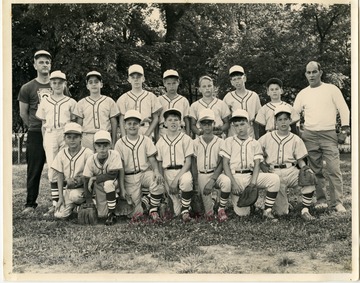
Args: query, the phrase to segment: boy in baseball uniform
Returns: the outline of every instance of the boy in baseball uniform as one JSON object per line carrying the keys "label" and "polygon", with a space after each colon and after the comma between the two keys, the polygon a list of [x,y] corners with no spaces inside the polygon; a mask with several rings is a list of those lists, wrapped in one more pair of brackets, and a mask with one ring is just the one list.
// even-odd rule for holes
{"label": "boy in baseball uniform", "polygon": [[84,127],[83,128],[82,145],[93,150],[94,150],[94,144],[93,142],[95,133],[100,130],[110,131],[113,143],[113,147],[117,139],[117,116],[119,116],[119,110],[114,100],[110,97],[101,94],[101,89],[103,86],[103,82],[101,74],[96,71],[92,71],[86,74],[86,86],[89,91],[90,95],[82,99],[78,102],[74,113],[77,117],[77,122]]}
{"label": "boy in baseball uniform", "polygon": [[199,90],[203,96],[202,98],[195,102],[191,104],[190,108],[191,128],[192,132],[198,136],[202,135],[203,133],[199,123],[199,112],[205,109],[210,109],[214,111],[215,117],[215,125],[213,130],[215,135],[221,137],[225,137],[229,128],[229,120],[230,112],[227,106],[223,101],[219,99],[214,96],[214,86],[213,79],[208,76],[202,76],[199,80]]}
{"label": "boy in baseball uniform", "polygon": [[71,121],[70,123],[66,124],[64,128],[64,138],[66,147],[60,150],[53,162],[51,168],[57,172],[57,182],[59,195],[59,199],[56,205],[54,216],[57,218],[66,218],[70,216],[74,208],[85,201],[84,195],[83,172],[86,161],[94,153],[89,149],[81,146],[82,129],[80,125]]}
{"label": "boy in baseball uniform", "polygon": [[[227,104],[230,109],[231,113],[232,113],[238,109],[243,109],[247,111],[249,116],[249,125],[250,123],[249,132],[249,136],[258,139],[258,131],[257,126],[254,122],[256,116],[261,107],[260,99],[257,93],[253,91],[246,89],[245,85],[247,78],[243,67],[238,65],[233,65],[229,70],[230,81],[231,85],[235,88],[235,90],[228,92],[224,97],[223,101]],[[236,132],[234,128],[230,126],[228,137],[236,135]]]}
{"label": "boy in baseball uniform", "polygon": [[84,180],[84,187],[88,188],[85,192],[85,198],[87,203],[92,203],[92,194],[94,187],[95,189],[97,210],[99,217],[107,217],[105,225],[113,225],[116,221],[115,209],[116,205],[116,189],[120,181],[120,191],[124,191],[124,182],[123,169],[120,154],[116,151],[111,149],[112,142],[110,134],[108,131],[100,130],[94,134],[94,145],[96,153],[89,157],[87,161],[83,172]]}
{"label": "boy in baseball uniform", "polygon": [[[289,132],[289,127],[291,123],[291,119],[292,109],[287,105],[278,105],[275,109],[274,113],[277,130],[267,133],[258,140],[264,152],[265,159],[260,165],[263,172],[267,173],[269,172],[277,174],[280,178],[280,189],[273,208],[274,212],[278,215],[286,215],[289,211],[289,204],[287,194],[287,188],[298,188],[298,183],[299,169],[295,166],[297,165],[301,168],[307,165],[304,160],[308,154],[304,143],[299,136]],[[301,187],[302,199],[302,203],[303,207],[301,211],[302,218],[306,220],[312,220],[315,218],[309,213],[309,208],[312,203],[312,199],[315,189],[315,185]]]}
{"label": "boy in baseball uniform", "polygon": [[250,207],[238,207],[237,203],[239,199],[239,194],[247,187],[254,189],[256,189],[256,187],[266,189],[265,207],[263,213],[263,217],[269,219],[274,219],[274,215],[272,213],[272,209],[280,187],[280,180],[278,175],[271,173],[264,173],[260,172],[260,162],[263,161],[263,152],[260,143],[253,138],[249,136],[249,128],[250,126],[248,113],[242,109],[237,109],[232,114],[230,121],[236,132],[235,136],[228,137],[225,141],[224,146],[220,149],[220,154],[223,158],[223,165],[225,174],[230,178],[232,189],[232,200],[235,213],[240,216],[245,216],[250,214]]}
{"label": "boy in baseball uniform", "polygon": [[157,151],[155,146],[149,137],[139,134],[140,123],[142,119],[141,113],[136,110],[128,110],[124,116],[126,135],[118,140],[115,146],[115,150],[119,152],[124,166],[125,182],[125,186],[126,194],[130,195],[135,206],[135,210],[130,216],[135,221],[142,218],[144,212],[141,204],[142,194],[142,187],[148,188],[150,201],[149,215],[154,222],[160,221],[158,210],[162,196],[164,191],[163,178],[159,171],[156,156]]}
{"label": "boy in baseball uniform", "polygon": [[190,172],[191,164],[191,159],[193,155],[193,141],[187,134],[178,131],[181,123],[181,112],[173,107],[164,112],[165,125],[167,128],[167,133],[161,137],[156,144],[157,150],[157,159],[159,163],[160,170],[163,171],[163,175],[165,180],[165,185],[167,192],[171,199],[173,204],[173,208],[175,216],[181,215],[183,221],[187,222],[191,220],[189,212],[191,201],[193,185],[193,179]]}
{"label": "boy in baseball uniform", "polygon": [[272,131],[276,129],[276,123],[274,117],[274,111],[276,107],[280,105],[284,105],[288,106],[291,110],[291,122],[290,124],[291,132],[298,135],[298,132],[296,124],[299,122],[300,118],[299,114],[293,109],[291,105],[281,100],[281,96],[283,93],[283,84],[281,80],[277,78],[270,78],[266,83],[267,94],[271,99],[271,101],[262,106],[259,111],[255,119],[255,123],[259,124],[258,125],[259,131],[259,137],[263,136],[267,132]]}
{"label": "boy in baseball uniform", "polygon": [[73,120],[73,114],[77,101],[63,94],[66,87],[66,75],[60,71],[55,71],[50,74],[50,84],[52,91],[52,95],[43,98],[36,112],[36,117],[42,121],[43,140],[43,144],[46,156],[46,160],[48,165],[48,177],[50,184],[52,202],[52,206],[47,213],[45,213],[46,216],[51,215],[54,211],[56,204],[59,199],[59,194],[57,180],[57,173],[51,167],[53,161],[58,152],[65,146],[64,137],[64,126]]}
{"label": "boy in baseball uniform", "polygon": [[124,118],[125,113],[129,110],[133,109],[141,113],[142,117],[139,134],[145,135],[149,137],[154,136],[154,132],[156,127],[158,127],[159,117],[159,113],[161,110],[161,105],[157,96],[153,93],[143,89],[143,84],[145,80],[143,67],[139,65],[135,64],[130,66],[128,70],[128,81],[131,85],[132,89],[129,91],[121,95],[117,101],[117,104],[120,110],[120,125],[121,135],[123,138],[126,134]]}
{"label": "boy in baseball uniform", "polygon": [[183,96],[177,93],[180,81],[178,71],[171,69],[164,71],[163,78],[163,83],[166,89],[166,94],[159,96],[159,101],[162,107],[162,110],[159,119],[159,135],[161,136],[166,133],[166,129],[164,126],[164,119],[163,114],[167,109],[172,108],[176,108],[181,111],[183,118],[181,122],[181,128],[186,134],[190,135],[190,120],[189,116],[190,110],[190,106],[188,100]]}
{"label": "boy in baseball uniform", "polygon": [[219,155],[220,150],[223,146],[224,140],[218,137],[213,134],[213,129],[215,122],[215,117],[214,112],[210,109],[203,109],[199,115],[199,121],[203,134],[194,140],[194,156],[196,159],[198,181],[198,185],[202,198],[205,210],[205,217],[208,219],[212,219],[214,214],[214,205],[211,194],[214,189],[220,189],[220,198],[219,207],[217,211],[217,217],[220,222],[226,221],[228,217],[226,214],[225,209],[231,190],[231,181],[223,172],[223,168],[222,159]]}

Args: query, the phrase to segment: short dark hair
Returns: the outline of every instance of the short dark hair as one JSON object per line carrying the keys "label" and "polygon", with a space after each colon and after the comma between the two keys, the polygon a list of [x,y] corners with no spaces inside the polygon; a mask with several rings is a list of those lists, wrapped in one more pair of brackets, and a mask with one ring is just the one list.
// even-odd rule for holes
{"label": "short dark hair", "polygon": [[289,117],[287,118],[291,118],[291,114],[287,112],[280,112],[276,114],[275,117],[275,121],[280,115],[285,114]]}
{"label": "short dark hair", "polygon": [[281,80],[277,78],[270,78],[266,83],[266,88],[268,88],[271,84],[275,84],[279,85],[280,88],[284,87],[283,86],[283,84]]}
{"label": "short dark hair", "polygon": [[230,74],[230,78],[236,77],[237,76],[241,76],[245,75],[245,73],[239,72],[233,72]]}
{"label": "short dark hair", "polygon": [[230,121],[231,123],[238,122],[243,122],[241,121],[249,122],[247,118],[243,117],[233,117],[235,118],[231,118]]}
{"label": "short dark hair", "polygon": [[165,112],[164,115],[164,117],[165,121],[170,115],[175,116],[179,118],[180,121],[181,119],[181,114],[179,115],[180,114],[176,111],[167,111],[169,112]]}

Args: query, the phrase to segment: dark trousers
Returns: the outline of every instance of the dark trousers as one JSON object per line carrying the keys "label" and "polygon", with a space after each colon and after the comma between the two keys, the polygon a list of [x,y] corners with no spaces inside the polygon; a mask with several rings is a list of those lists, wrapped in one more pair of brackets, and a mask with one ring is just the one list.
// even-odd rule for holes
{"label": "dark trousers", "polygon": [[38,204],[36,202],[39,192],[39,188],[41,176],[44,164],[46,160],[45,153],[43,146],[43,138],[41,132],[29,131],[27,135],[26,155],[27,165],[27,190],[26,207],[32,207],[36,208]]}

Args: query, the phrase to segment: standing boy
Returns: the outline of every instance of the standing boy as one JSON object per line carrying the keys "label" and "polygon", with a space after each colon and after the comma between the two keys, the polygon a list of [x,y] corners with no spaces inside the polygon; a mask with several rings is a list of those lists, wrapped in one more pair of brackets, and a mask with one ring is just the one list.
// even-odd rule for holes
{"label": "standing boy", "polygon": [[193,133],[199,136],[203,134],[202,130],[198,121],[200,111],[205,109],[209,109],[213,110],[215,117],[215,125],[213,130],[216,135],[220,137],[225,137],[229,128],[229,120],[230,112],[228,107],[223,101],[219,99],[214,96],[214,86],[212,78],[208,76],[202,76],[199,80],[199,90],[203,96],[202,98],[195,102],[191,104],[190,111],[191,125],[191,129]]}
{"label": "standing boy", "polygon": [[215,188],[220,189],[220,200],[219,207],[217,211],[217,217],[220,222],[226,221],[228,218],[225,211],[226,204],[227,204],[231,189],[231,181],[223,172],[223,168],[222,159],[219,155],[220,150],[223,146],[224,140],[218,137],[213,134],[213,129],[215,122],[215,117],[214,112],[210,109],[203,109],[199,115],[199,121],[203,134],[194,141],[194,155],[196,158],[196,162],[198,174],[198,184],[204,205],[206,218],[211,219],[214,213],[214,204],[211,195],[212,192]]}
{"label": "standing boy", "polygon": [[261,107],[256,117],[255,121],[258,125],[259,131],[259,137],[263,136],[267,132],[272,131],[276,129],[276,125],[274,117],[274,111],[277,106],[281,105],[285,105],[291,109],[291,121],[290,125],[292,134],[298,134],[298,132],[296,124],[299,122],[300,118],[299,114],[295,112],[291,105],[281,100],[281,96],[283,93],[283,84],[281,80],[277,78],[270,78],[266,83],[267,95],[271,97],[271,101]]}
{"label": "standing boy", "polygon": [[117,141],[115,148],[120,154],[124,166],[125,182],[125,186],[126,194],[129,194],[135,206],[134,212],[130,215],[135,221],[141,218],[144,212],[141,205],[142,193],[141,186],[149,188],[149,197],[145,196],[150,199],[149,215],[153,221],[157,222],[160,221],[158,210],[164,190],[163,182],[163,178],[159,171],[157,162],[155,157],[157,152],[156,148],[152,141],[149,137],[139,134],[140,123],[142,118],[141,114],[135,110],[128,110],[124,116],[126,135]]}
{"label": "standing boy", "polygon": [[[257,93],[253,91],[246,89],[245,84],[247,78],[243,66],[235,65],[230,68],[229,73],[231,85],[235,88],[235,90],[227,93],[223,100],[228,106],[231,112],[232,113],[238,109],[243,109],[247,111],[249,116],[249,125],[250,123],[249,132],[249,136],[258,139],[258,131],[257,126],[254,122],[256,116],[261,106],[259,97]],[[236,130],[232,127],[230,127],[228,137],[236,135]]]}
{"label": "standing boy", "polygon": [[164,126],[164,121],[163,114],[167,109],[172,108],[176,108],[181,111],[183,119],[181,122],[181,129],[188,135],[190,135],[190,120],[189,116],[190,110],[190,106],[188,100],[183,96],[177,93],[179,85],[179,75],[177,71],[171,69],[164,72],[163,77],[163,83],[166,89],[166,94],[159,96],[159,101],[162,107],[162,111],[160,115],[159,122],[159,135],[161,136],[166,133],[166,129]]}
{"label": "standing boy", "polygon": [[97,210],[99,217],[107,217],[105,225],[113,225],[116,221],[115,211],[116,203],[116,187],[120,181],[120,190],[124,191],[124,182],[123,169],[120,154],[116,151],[110,149],[112,144],[110,133],[108,131],[100,130],[94,134],[94,145],[96,153],[89,157],[87,161],[83,172],[84,180],[85,193],[86,203],[92,203],[92,194],[94,187],[95,189]]}
{"label": "standing boy", "polygon": [[117,116],[119,116],[119,110],[115,102],[112,98],[101,94],[101,89],[103,85],[102,77],[100,73],[96,71],[92,71],[86,74],[86,86],[90,93],[89,96],[82,99],[78,102],[74,113],[77,117],[77,122],[84,127],[83,128],[82,145],[93,150],[94,150],[94,144],[93,142],[95,133],[100,130],[110,131],[113,143],[113,147],[117,139]]}
{"label": "standing boy", "polygon": [[153,136],[153,132],[158,125],[159,119],[159,113],[161,109],[161,105],[158,99],[154,93],[147,91],[143,89],[143,84],[145,80],[143,67],[139,65],[135,64],[130,66],[128,70],[128,80],[131,85],[132,89],[120,96],[121,97],[117,100],[117,104],[120,110],[120,125],[121,135],[123,138],[126,134],[125,127],[124,116],[127,111],[132,109],[140,112],[142,116],[142,121],[141,121],[139,134],[145,135],[149,137]]}
{"label": "standing boy", "polygon": [[63,95],[66,88],[66,75],[60,71],[53,71],[50,76],[50,84],[52,91],[51,95],[42,99],[35,116],[42,121],[43,137],[43,144],[46,156],[46,160],[48,165],[48,178],[50,185],[52,205],[48,212],[44,214],[47,216],[54,213],[56,204],[59,199],[59,193],[57,181],[57,173],[51,168],[53,160],[59,151],[65,146],[64,135],[64,126],[73,120],[73,113],[76,105],[76,101],[70,97]]}
{"label": "standing boy", "polygon": [[20,116],[25,124],[28,128],[26,147],[27,175],[27,192],[25,208],[22,213],[27,214],[33,213],[35,209],[38,205],[36,201],[39,193],[39,188],[41,175],[46,158],[43,146],[43,138],[41,130],[42,126],[42,122],[36,118],[35,114],[42,97],[49,97],[52,91],[49,83],[50,79],[49,78],[51,66],[51,57],[50,53],[44,50],[39,50],[34,55],[34,60],[33,64],[34,68],[37,72],[37,77],[22,86],[19,92],[18,97],[20,112]]}
{"label": "standing boy", "polygon": [[248,113],[242,109],[238,109],[232,113],[230,121],[236,132],[236,136],[228,137],[225,141],[224,147],[221,149],[220,154],[223,158],[223,165],[225,174],[230,178],[232,187],[232,200],[235,213],[240,216],[245,216],[250,214],[250,207],[238,207],[237,204],[239,199],[239,195],[246,187],[250,187],[251,189],[262,188],[266,189],[265,207],[263,213],[264,218],[273,219],[272,208],[278,193],[280,185],[279,177],[275,174],[269,173],[260,173],[260,163],[263,159],[263,153],[259,142],[249,136],[249,128],[250,126]]}
{"label": "standing boy", "polygon": [[165,181],[165,186],[173,204],[173,208],[175,216],[181,215],[183,221],[187,222],[191,220],[189,210],[192,195],[193,181],[190,171],[191,165],[191,159],[194,152],[192,139],[184,133],[178,131],[181,123],[181,112],[173,107],[164,112],[165,125],[167,128],[167,133],[160,138],[156,145],[158,154],[157,155],[157,159],[159,162],[159,166],[162,170]]}
{"label": "standing boy", "polygon": [[[259,143],[261,144],[265,157],[265,161],[260,164],[262,171],[266,173],[276,173],[280,178],[280,189],[273,208],[277,215],[284,215],[289,213],[289,204],[287,194],[287,188],[298,188],[298,183],[299,169],[295,166],[297,165],[301,168],[308,168],[304,160],[308,154],[304,143],[300,137],[289,132],[289,127],[291,123],[291,119],[292,109],[287,105],[280,105],[275,108],[274,115],[275,113],[276,130],[266,134],[259,139]],[[309,211],[315,189],[315,185],[301,187],[302,199],[302,203],[303,207],[301,211],[302,218],[306,220],[313,220],[314,218]]]}
{"label": "standing boy", "polygon": [[56,205],[54,216],[57,218],[66,218],[70,216],[74,208],[85,201],[84,194],[84,189],[83,178],[83,172],[87,159],[94,154],[90,149],[81,146],[82,129],[80,125],[71,121],[70,123],[66,124],[64,128],[64,139],[67,147],[60,150],[52,163],[51,168],[57,172],[57,182],[59,195],[59,199]]}

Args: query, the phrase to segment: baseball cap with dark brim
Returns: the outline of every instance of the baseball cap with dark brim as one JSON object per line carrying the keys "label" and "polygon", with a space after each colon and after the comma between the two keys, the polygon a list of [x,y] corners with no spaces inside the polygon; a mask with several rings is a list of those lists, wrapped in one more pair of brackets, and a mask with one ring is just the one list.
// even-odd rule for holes
{"label": "baseball cap with dark brim", "polygon": [[111,143],[111,136],[109,132],[108,131],[100,130],[94,134],[94,143]]}
{"label": "baseball cap with dark brim", "polygon": [[231,76],[237,74],[241,74],[241,75],[245,74],[244,68],[242,66],[238,65],[236,65],[232,66],[229,70],[229,75]]}
{"label": "baseball cap with dark brim", "polygon": [[66,81],[66,75],[60,71],[55,71],[51,73],[50,76],[50,80],[55,79],[61,79]]}
{"label": "baseball cap with dark brim", "polygon": [[170,108],[166,110],[163,114],[164,119],[168,119],[166,118],[170,115],[174,115],[179,117],[180,120],[182,116],[181,111],[175,108]]}
{"label": "baseball cap with dark brim", "polygon": [[171,77],[178,78],[179,78],[179,75],[177,71],[172,69],[168,69],[170,70],[166,70],[163,75],[163,79]]}
{"label": "baseball cap with dark brim", "polygon": [[142,120],[142,116],[140,112],[136,110],[132,109],[126,112],[124,116],[124,120],[130,119],[131,118],[138,119],[140,121]]}
{"label": "baseball cap with dark brim", "polygon": [[51,55],[48,51],[44,50],[40,50],[36,52],[35,51],[34,58],[35,59],[36,59],[41,56],[45,56],[51,59],[52,57]]}
{"label": "baseball cap with dark brim", "polygon": [[144,75],[144,70],[142,66],[137,64],[133,64],[135,65],[131,65],[128,70],[128,75],[133,75],[131,74],[137,73],[143,75]]}
{"label": "baseball cap with dark brim", "polygon": [[246,118],[248,122],[249,120],[249,116],[247,111],[243,109],[239,109],[235,110],[232,114],[232,115],[230,119],[229,118],[230,122],[234,119],[237,118]]}
{"label": "baseball cap with dark brim", "polygon": [[272,84],[276,84],[280,86],[281,89],[283,86],[283,84],[281,80],[277,78],[271,78],[266,82],[266,86],[267,88]]}
{"label": "baseball cap with dark brim", "polygon": [[82,132],[82,126],[80,124],[73,122],[69,122],[71,123],[67,123],[64,128],[64,134],[80,134],[81,136]]}
{"label": "baseball cap with dark brim", "polygon": [[86,81],[88,81],[91,76],[95,76],[96,77],[101,81],[102,81],[102,77],[101,73],[100,73],[96,71],[91,71],[87,73],[86,77]]}
{"label": "baseball cap with dark brim", "polygon": [[287,113],[291,115],[291,110],[289,106],[285,104],[280,104],[282,105],[278,105],[275,109],[274,112],[274,116],[276,116],[281,113]]}

